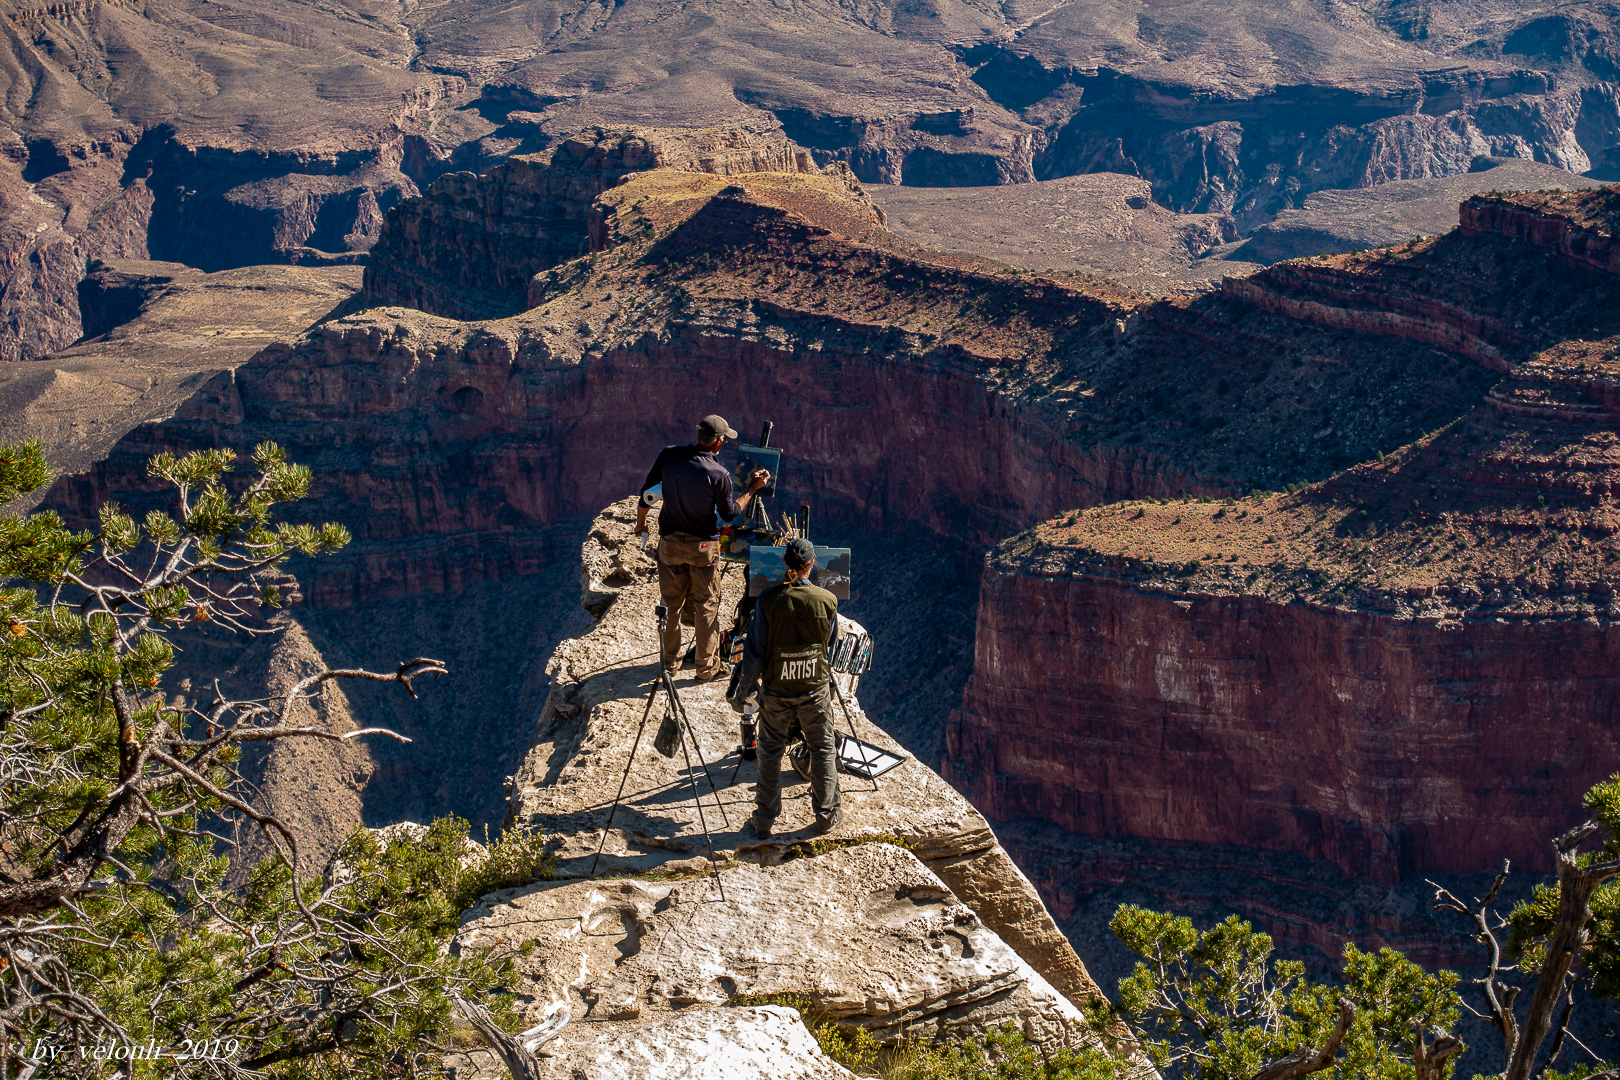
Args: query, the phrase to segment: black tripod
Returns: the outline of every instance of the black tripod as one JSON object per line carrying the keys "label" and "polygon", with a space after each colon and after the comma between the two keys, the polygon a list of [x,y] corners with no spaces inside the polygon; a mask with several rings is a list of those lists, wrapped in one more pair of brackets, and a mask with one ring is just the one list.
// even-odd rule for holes
{"label": "black tripod", "polygon": [[[666,699],[664,719],[661,726],[659,743],[663,741],[665,727],[672,727],[684,757],[696,807],[705,838],[712,869],[718,870],[718,861],[707,825],[695,771],[692,767],[692,753],[696,752],[699,765],[707,778],[723,823],[729,831],[729,823],[715,783],[703,758],[695,733],[691,737],[692,748],[688,749],[687,738],[691,726],[673,683],[671,671],[660,662],[659,676],[653,684],[623,776],[589,873],[595,875],[598,862],[621,801],[625,786],[653,706],[661,689]],[[669,612],[661,603],[655,607],[660,655]],[[724,901],[723,883],[716,872],[715,879]],[[673,746],[666,751],[659,745],[658,750],[666,756],[673,756]]]}

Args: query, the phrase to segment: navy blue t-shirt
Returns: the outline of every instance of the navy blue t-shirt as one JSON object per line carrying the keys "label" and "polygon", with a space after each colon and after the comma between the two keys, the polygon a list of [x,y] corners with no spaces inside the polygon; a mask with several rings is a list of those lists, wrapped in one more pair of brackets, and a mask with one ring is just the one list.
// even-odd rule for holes
{"label": "navy blue t-shirt", "polygon": [[668,446],[661,451],[641,488],[642,493],[661,482],[663,498],[659,516],[660,535],[683,533],[706,540],[719,539],[719,530],[716,515],[730,522],[741,510],[733,496],[733,484],[729,472],[717,462],[716,453],[701,451],[695,443],[681,446]]}

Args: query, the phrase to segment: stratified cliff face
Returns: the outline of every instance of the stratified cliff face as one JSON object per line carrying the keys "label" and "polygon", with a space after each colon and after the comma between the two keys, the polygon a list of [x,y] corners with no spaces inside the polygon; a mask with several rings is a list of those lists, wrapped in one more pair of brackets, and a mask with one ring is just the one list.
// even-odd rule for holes
{"label": "stratified cliff face", "polygon": [[1468,235],[1498,234],[1556,251],[1565,261],[1578,267],[1612,273],[1620,272],[1620,246],[1614,239],[1615,215],[1620,206],[1613,188],[1597,192],[1563,195],[1523,193],[1505,196],[1474,196],[1460,205],[1460,229]]}
{"label": "stratified cliff face", "polygon": [[[1196,845],[1238,845],[1324,860],[1355,879],[1393,884],[1426,874],[1479,872],[1509,857],[1518,868],[1548,869],[1549,839],[1582,818],[1581,794],[1620,768],[1620,744],[1610,722],[1620,704],[1620,564],[1615,494],[1620,490],[1620,411],[1616,407],[1619,280],[1578,257],[1608,241],[1605,223],[1576,217],[1520,228],[1531,212],[1513,199],[1465,203],[1465,220],[1500,224],[1361,256],[1305,260],[1227,284],[1226,295],[1311,324],[1441,346],[1505,375],[1474,410],[1399,450],[1297,490],[1221,500],[1121,505],[1073,513],[1001,544],[983,579],[974,674],[947,733],[947,775],[993,818],[1038,818],[1091,837],[1125,836]],[[1602,208],[1607,192],[1532,197]],[[1323,414],[1325,438],[1344,422],[1338,409]]]}
{"label": "stratified cliff face", "polygon": [[1327,860],[1355,878],[1393,884],[1409,873],[1470,873],[1511,858],[1517,867],[1548,869],[1550,839],[1579,816],[1579,795],[1620,765],[1620,739],[1610,722],[1620,704],[1620,622],[1610,618],[1480,618],[1449,622],[1253,597],[1141,592],[1101,575],[1023,572],[998,564],[986,575],[977,630],[975,666],[958,721],[947,730],[949,777],[992,819],[1040,818],[1080,834],[1257,847]]}

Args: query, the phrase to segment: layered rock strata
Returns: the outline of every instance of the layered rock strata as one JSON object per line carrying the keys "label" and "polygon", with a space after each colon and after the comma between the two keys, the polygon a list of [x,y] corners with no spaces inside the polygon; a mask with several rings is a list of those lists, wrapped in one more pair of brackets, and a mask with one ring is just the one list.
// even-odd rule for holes
{"label": "layered rock strata", "polygon": [[[771,418],[788,453],[781,505],[813,504],[819,531],[923,529],[954,545],[990,544],[1060,510],[1129,498],[1219,495],[1312,482],[1478,413],[1501,374],[1458,353],[1413,343],[1454,331],[1453,313],[1497,309],[1482,341],[1524,372],[1536,368],[1535,344],[1609,326],[1616,304],[1583,289],[1550,251],[1493,237],[1449,237],[1390,252],[1276,268],[1250,280],[1299,306],[1268,311],[1238,296],[1214,295],[1155,302],[1108,285],[1027,275],[967,254],[930,252],[894,236],[839,176],[812,173],[717,175],[657,168],[636,173],[595,197],[585,226],[596,251],[533,276],[524,314],[464,324],[394,306],[335,316],[298,341],[270,348],[207,388],[166,421],[137,428],[90,472],[57,485],[50,501],[81,519],[109,495],[144,510],[146,457],[153,452],[278,440],[317,473],[303,516],[344,522],[357,538],[352,548],[303,576],[325,649],[375,663],[372,613],[392,604],[411,611],[408,655],[444,655],[456,670],[473,670],[496,653],[474,631],[478,619],[449,615],[451,652],[431,643],[458,595],[507,613],[541,588],[597,508],[633,489],[658,446],[687,437],[688,418],[723,408],[741,430]],[[493,718],[537,708],[548,678],[533,664],[476,690],[451,722],[411,727],[416,752],[442,756],[432,770],[403,757],[380,765],[367,796],[394,806],[409,787],[413,817],[464,807],[480,741],[517,753]],[[1305,301],[1369,317],[1342,326],[1317,317]],[[533,617],[514,609],[524,641],[550,642]],[[1407,321],[1390,328],[1373,315],[1395,308]],[[1543,290],[1557,290],[1566,303],[1543,304]],[[1492,475],[1514,477],[1511,454]],[[1580,373],[1574,354],[1557,378]]]}
{"label": "layered rock strata", "polygon": [[1460,206],[1460,230],[1469,235],[1497,234],[1555,251],[1562,259],[1580,268],[1612,273],[1620,272],[1620,247],[1615,244],[1616,211],[1620,206],[1613,188],[1606,188],[1599,192],[1551,197],[1548,193],[1509,195],[1475,195]]}
{"label": "layered rock strata", "polygon": [[[1620,765],[1609,721],[1620,701],[1613,654],[1620,647],[1615,492],[1620,416],[1614,409],[1617,279],[1570,260],[1568,223],[1517,243],[1461,234],[1362,256],[1287,264],[1228,287],[1229,294],[1318,323],[1449,346],[1507,375],[1475,410],[1402,449],[1286,495],[1114,506],[1072,514],[1001,545],[984,578],[974,675],[948,734],[947,774],[993,817],[1040,817],[1080,833],[1216,845],[1234,843],[1321,858],[1360,880],[1391,883],[1426,873],[1479,871],[1509,857],[1518,868],[1548,869],[1548,839],[1581,818],[1580,795]],[[1548,197],[1595,203],[1604,192]]]}
{"label": "layered rock strata", "polygon": [[659,169],[715,174],[820,172],[808,153],[784,139],[761,137],[731,127],[706,130],[627,128],[585,130],[538,155],[513,157],[482,176],[460,171],[439,179],[420,197],[408,200],[392,213],[380,243],[372,249],[365,276],[364,298],[372,304],[401,304],[455,319],[508,316],[525,308],[531,276],[590,251],[590,211],[597,196],[631,173]]}

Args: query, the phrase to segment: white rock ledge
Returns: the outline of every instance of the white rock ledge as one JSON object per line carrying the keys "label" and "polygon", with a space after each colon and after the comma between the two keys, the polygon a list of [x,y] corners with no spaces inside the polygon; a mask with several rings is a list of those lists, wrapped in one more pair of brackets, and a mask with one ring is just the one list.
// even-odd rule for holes
{"label": "white rock ledge", "polygon": [[793,1009],[779,1006],[708,1009],[686,1013],[624,1034],[604,1042],[578,1059],[573,1070],[581,1080],[855,1080],[855,1075],[825,1055]]}
{"label": "white rock ledge", "polygon": [[[683,671],[676,685],[725,811],[722,821],[701,769],[696,771],[721,872],[713,874],[682,754],[665,760],[651,749],[662,705],[652,711],[611,831],[603,832],[658,670],[652,607],[658,602],[655,565],[632,536],[636,502],[627,498],[598,516],[582,549],[582,600],[597,620],[585,633],[559,644],[546,668],[553,686],[525,758],[509,785],[509,825],[539,830],[560,860],[561,880],[491,894],[465,916],[455,948],[489,946],[516,959],[529,1023],[563,1003],[573,1019],[544,1054],[555,1076],[595,1079],[591,1056],[610,1046],[653,1045],[635,1032],[707,1012],[739,995],[788,994],[807,998],[842,1026],[863,1028],[884,1043],[910,1037],[958,1039],[1012,1022],[1035,1044],[1051,1049],[1076,1042],[1081,1008],[1102,995],[1030,884],[1002,849],[984,818],[927,765],[909,757],[877,784],[843,776],[844,821],[830,840],[843,846],[815,857],[799,857],[811,818],[806,786],[785,769],[784,808],[777,836],[763,843],[741,835],[751,807],[755,766],[738,760],[736,717],[723,702],[723,683],[697,684]],[[860,739],[905,754],[850,696],[853,723]],[[721,584],[727,622],[745,582],[735,567]],[[483,1076],[473,1054],[450,1063],[458,1076]],[[588,878],[592,854],[605,842],[599,873],[619,876]],[[706,1076],[710,1073],[648,1072],[646,1076]]]}

